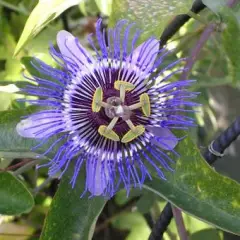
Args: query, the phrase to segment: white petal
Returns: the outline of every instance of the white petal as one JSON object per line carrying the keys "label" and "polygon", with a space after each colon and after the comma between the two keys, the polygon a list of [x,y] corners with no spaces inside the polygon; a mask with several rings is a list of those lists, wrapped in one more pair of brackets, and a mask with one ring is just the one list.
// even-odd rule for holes
{"label": "white petal", "polygon": [[150,39],[144,42],[135,49],[132,54],[132,60],[130,55],[129,57],[128,55],[127,61],[131,61],[133,65],[136,65],[137,63],[141,66],[144,71],[149,72],[153,66],[154,63],[156,59],[157,53],[159,50],[159,40],[155,39]]}
{"label": "white petal", "polygon": [[57,44],[59,48],[61,53],[66,59],[67,60],[71,61],[71,59],[75,62],[77,63],[81,70],[86,70],[86,67],[91,64],[87,61],[90,60],[90,62],[94,63],[94,58],[88,52],[80,43],[77,39],[78,44],[77,42],[76,44],[76,38],[70,33],[64,30],[62,30],[58,32],[57,37]]}
{"label": "white petal", "polygon": [[171,150],[175,148],[178,143],[178,139],[177,138],[169,129],[165,128],[152,126],[148,126],[147,129],[148,130],[151,132],[152,132],[155,137],[153,138],[152,143],[153,143],[161,148],[165,150]]}
{"label": "white petal", "polygon": [[[16,130],[20,136],[27,138],[42,138],[48,135],[49,134],[54,132],[64,127],[64,125],[61,120],[63,118],[58,118],[57,117],[61,116],[59,112],[55,114],[48,114],[34,115],[22,120],[17,124],[16,129]],[[42,130],[42,129],[46,129],[45,130],[38,134],[36,133],[38,132]],[[53,121],[57,121],[54,125]],[[56,118],[55,120],[54,117],[56,117]],[[42,118],[44,119],[39,119]]]}

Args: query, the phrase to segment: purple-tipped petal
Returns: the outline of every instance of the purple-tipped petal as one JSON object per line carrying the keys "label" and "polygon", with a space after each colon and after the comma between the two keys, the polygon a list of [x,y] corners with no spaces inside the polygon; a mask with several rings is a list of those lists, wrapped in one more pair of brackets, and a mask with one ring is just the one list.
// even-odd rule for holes
{"label": "purple-tipped petal", "polygon": [[16,129],[19,135],[23,137],[30,138],[42,138],[49,135],[50,134],[60,130],[60,129],[65,127],[63,123],[60,122],[62,115],[58,113],[54,114],[43,114],[35,115],[31,116],[26,119],[22,120],[17,124]]}
{"label": "purple-tipped petal", "polygon": [[94,58],[88,52],[80,43],[79,40],[70,33],[64,30],[62,30],[58,32],[57,37],[57,44],[59,48],[61,53],[66,59],[71,61],[71,60],[77,64],[81,70],[85,70],[89,64],[93,64],[94,62]]}
{"label": "purple-tipped petal", "polygon": [[155,39],[152,38],[144,42],[135,49],[131,55],[127,57],[127,61],[131,62],[132,64],[137,65],[142,69],[147,72],[149,72],[153,66],[154,63],[156,59],[157,54],[159,50],[159,40]]}
{"label": "purple-tipped petal", "polygon": [[[107,172],[106,169],[103,169],[101,163],[101,161],[95,160],[96,161],[91,161],[86,165],[87,175],[87,179],[86,184],[87,182],[87,187],[90,193],[94,196],[98,196],[103,195],[104,192],[107,186],[109,177]],[[104,173],[105,170],[105,175]]]}
{"label": "purple-tipped petal", "polygon": [[177,138],[169,129],[165,128],[152,126],[148,126],[147,128],[150,132],[154,134],[155,137],[153,138],[152,143],[153,143],[161,148],[165,150],[171,150],[175,148],[178,143],[178,139]]}

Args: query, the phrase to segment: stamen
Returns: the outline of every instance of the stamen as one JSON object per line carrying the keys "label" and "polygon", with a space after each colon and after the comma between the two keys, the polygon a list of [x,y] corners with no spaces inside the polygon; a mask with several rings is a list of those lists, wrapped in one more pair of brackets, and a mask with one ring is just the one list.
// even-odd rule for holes
{"label": "stamen", "polygon": [[135,87],[132,83],[124,81],[118,80],[116,82],[115,80],[114,87],[115,89],[120,90],[120,87],[121,85],[124,86],[126,91],[129,91],[134,89]]}
{"label": "stamen", "polygon": [[147,93],[145,93],[140,95],[140,102],[129,106],[130,111],[131,110],[134,110],[140,108],[142,108],[142,111],[146,117],[149,117],[151,113],[151,109],[149,97]]}
{"label": "stamen", "polygon": [[108,126],[102,125],[100,126],[98,130],[99,134],[105,137],[114,141],[120,141],[120,139],[118,135],[112,130],[116,124],[119,118],[120,117],[114,117],[111,121]]}
{"label": "stamen", "polygon": [[122,85],[120,85],[120,98],[123,103],[125,100],[125,87]]}
{"label": "stamen", "polygon": [[128,91],[132,90],[136,87],[131,83],[119,80],[117,81],[115,81],[114,86],[114,88],[120,91],[120,98],[123,103],[125,99],[125,92]]}
{"label": "stamen", "polygon": [[116,124],[119,118],[120,117],[114,117],[111,121],[107,127],[107,130],[112,130]]}
{"label": "stamen", "polygon": [[135,127],[131,120],[129,119],[125,121],[129,127],[130,129],[134,131]]}
{"label": "stamen", "polygon": [[126,120],[126,122],[128,125],[130,129],[123,137],[121,140],[122,143],[127,143],[135,139],[141,135],[145,132],[145,129],[143,125],[134,126],[131,120]]}
{"label": "stamen", "polygon": [[99,105],[105,108],[110,108],[111,106],[111,105],[107,103],[102,101],[102,102],[99,103]]}
{"label": "stamen", "polygon": [[129,108],[130,110],[134,110],[142,107],[143,104],[140,102],[129,106]]}
{"label": "stamen", "polygon": [[142,105],[142,112],[146,115],[144,116],[149,117],[151,113],[151,109],[149,97],[147,93],[145,93],[141,95],[140,98],[140,102]]}
{"label": "stamen", "polygon": [[98,87],[94,93],[92,103],[92,111],[94,112],[98,112],[100,111],[103,97],[103,92],[101,87]]}

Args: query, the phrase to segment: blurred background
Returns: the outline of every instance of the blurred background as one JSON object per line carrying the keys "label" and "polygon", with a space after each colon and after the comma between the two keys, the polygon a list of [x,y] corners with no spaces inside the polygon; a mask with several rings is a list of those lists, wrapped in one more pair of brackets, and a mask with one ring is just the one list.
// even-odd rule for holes
{"label": "blurred background", "polygon": [[[14,92],[15,87],[21,85],[24,80],[23,72],[27,75],[33,71],[30,62],[33,56],[37,57],[56,68],[56,64],[48,54],[49,43],[55,44],[56,33],[61,29],[65,29],[77,36],[85,47],[89,48],[86,37],[90,33],[95,32],[95,24],[98,17],[102,16],[107,27],[115,13],[112,7],[112,1],[87,0],[67,10],[44,28],[34,39],[29,42],[17,56],[13,58],[15,47],[30,13],[36,5],[37,1],[33,0],[0,0],[0,111],[25,108],[27,104],[18,102],[15,99],[26,97]],[[203,105],[197,109],[196,116],[198,127],[189,131],[192,137],[202,152],[218,134],[229,126],[240,113],[240,81],[231,77],[231,62],[227,56],[222,43],[223,39],[220,31],[216,32],[211,37],[202,50],[199,58],[194,67],[190,78],[198,80],[193,90],[201,92],[198,101]],[[121,240],[146,240],[150,234],[150,230],[154,222],[159,216],[166,203],[165,201],[148,192],[133,190],[127,199],[124,191],[120,191],[115,197],[108,202],[98,220],[93,239],[100,240],[110,239]],[[45,217],[57,188],[59,180],[52,180],[40,191],[35,193],[35,207],[30,213],[19,216],[0,216],[0,240],[34,240],[39,238]],[[190,20],[166,44],[169,49],[174,49],[173,54],[165,61],[170,61],[182,56],[188,56],[192,48],[198,39],[204,28],[204,24],[194,20]],[[240,239],[239,237],[226,233],[184,213],[184,221],[191,240],[200,240],[204,239],[215,240],[229,240]],[[226,156],[215,163],[214,168],[221,173],[234,179],[239,182],[240,178],[239,170],[240,166],[240,140],[233,143],[226,152]],[[33,188],[40,185],[47,177],[47,169],[43,169],[37,172],[33,169],[23,174],[23,179],[29,187]],[[10,168],[19,162],[29,160],[17,157],[0,160],[0,169]],[[173,220],[164,236],[164,240],[178,240],[178,236],[175,223]],[[201,11],[201,16],[208,21],[217,21],[221,23],[222,19],[208,9]]]}

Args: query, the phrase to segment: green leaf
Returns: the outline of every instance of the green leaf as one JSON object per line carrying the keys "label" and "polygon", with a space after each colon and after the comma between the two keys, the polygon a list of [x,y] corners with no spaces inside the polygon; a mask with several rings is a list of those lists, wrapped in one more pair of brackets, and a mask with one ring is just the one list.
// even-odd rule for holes
{"label": "green leaf", "polygon": [[95,0],[85,0],[81,2],[80,1],[79,8],[80,10],[84,16],[90,16],[88,15],[92,16],[97,15],[99,13],[99,9],[97,5]]}
{"label": "green leaf", "polygon": [[37,143],[34,139],[24,138],[19,135],[18,134],[16,130],[16,126],[18,122],[20,122],[22,116],[25,116],[33,112],[36,108],[30,107],[32,108],[15,110],[5,111],[1,112],[0,121],[0,151],[3,152],[30,152],[31,147],[32,147]]}
{"label": "green leaf", "polygon": [[8,109],[11,104],[12,100],[14,99],[14,95],[10,93],[4,92],[0,92],[0,101],[1,103],[0,107],[0,111],[3,111]]}
{"label": "green leaf", "polygon": [[61,181],[60,185],[51,205],[51,207],[46,219],[44,226],[43,231],[41,235],[40,240],[57,240],[61,239],[68,240],[88,240],[92,239],[92,237],[97,219],[105,204],[106,200],[102,197],[95,197],[90,199],[86,196],[82,198],[79,198],[84,190],[84,175],[80,174],[73,190],[69,182],[70,182],[73,170],[70,166],[68,170],[64,175]]}
{"label": "green leaf", "polygon": [[32,208],[34,205],[34,200],[32,195],[31,194],[22,182],[15,177],[9,172],[0,172],[0,214],[7,215],[16,215],[29,212]]}
{"label": "green leaf", "polygon": [[219,174],[212,169],[205,161],[202,157],[198,149],[187,136],[182,142],[178,144],[177,150],[181,156],[177,161],[175,168],[175,172],[166,172],[167,181],[160,180],[158,177],[153,177],[153,181],[147,182],[145,188],[156,193],[186,212],[199,218],[222,229],[236,234],[240,234],[240,186],[237,182]]}
{"label": "green leaf", "polygon": [[[32,106],[25,109],[18,109],[5,111],[1,112],[0,119],[0,157],[4,157],[11,158],[11,155],[13,158],[17,158],[17,156],[34,158],[38,158],[39,154],[45,152],[51,144],[55,141],[58,136],[51,138],[48,142],[37,149],[36,152],[32,152],[30,149],[42,141],[39,139],[28,138],[24,138],[19,135],[16,130],[16,125],[21,121],[21,117],[29,115],[33,113],[37,110],[36,106]],[[59,145],[56,145],[48,155],[49,158],[54,155],[59,148]],[[59,143],[62,144],[62,142]]]}
{"label": "green leaf", "polygon": [[233,83],[235,83],[240,80],[240,50],[239,46],[240,38],[240,26],[237,19],[232,10],[228,9],[225,9],[222,13],[226,21],[226,26],[222,34],[223,45],[230,61],[229,66],[229,71],[231,75]]}
{"label": "green leaf", "polygon": [[153,205],[157,200],[158,199],[156,195],[157,194],[154,194],[150,192],[144,191],[143,189],[143,194],[138,201],[137,200],[136,206],[139,212],[143,214],[148,213]]}
{"label": "green leaf", "polygon": [[110,25],[114,25],[118,20],[123,19],[127,19],[131,21],[136,23],[136,26],[140,28],[143,32],[142,39],[146,39],[151,35],[160,36],[166,26],[173,17],[179,14],[187,13],[192,5],[192,0],[178,0],[180,1],[170,0],[166,1],[166,0],[115,0],[112,6],[112,12],[110,18]]}
{"label": "green leaf", "polygon": [[[215,231],[219,233],[219,235],[222,235],[223,232],[219,230],[216,230],[215,227],[208,224],[184,212],[182,212],[182,215],[184,223],[190,239],[192,240],[192,237],[195,233],[200,232],[204,230],[209,230],[213,229]],[[175,221],[171,221],[169,225],[168,226],[168,231],[165,232],[163,236],[164,240],[167,240],[178,239],[178,232],[177,227]],[[164,201],[160,201],[162,202],[158,202],[159,210],[163,210],[164,206],[165,208],[166,202]],[[206,239],[213,240],[215,239],[210,237],[208,237],[210,238],[206,237],[201,239],[202,240]],[[155,212],[158,212],[158,209],[156,209],[156,204],[154,207]],[[160,215],[159,213],[157,216]]]}
{"label": "green leaf", "polygon": [[227,0],[202,0],[203,4],[205,5],[211,10],[215,13],[218,14],[221,9],[225,6],[226,6]]}
{"label": "green leaf", "polygon": [[125,212],[127,213],[123,213],[113,218],[112,222],[111,222],[113,226],[114,227],[121,230],[130,230],[130,232],[126,239],[129,240],[144,239],[148,239],[150,232],[149,226],[147,225],[146,221],[142,215],[138,212]]}
{"label": "green leaf", "polygon": [[196,232],[190,236],[190,240],[200,240],[205,239],[218,240],[222,240],[224,239],[220,231],[219,231],[215,229],[206,229]]}
{"label": "green leaf", "polygon": [[113,0],[95,0],[96,3],[100,11],[105,15],[109,16],[111,13],[112,8],[112,4]]}
{"label": "green leaf", "polygon": [[14,55],[16,56],[28,41],[38,34],[45,26],[57,17],[63,12],[67,9],[75,5],[79,4],[82,0],[51,0],[53,1],[45,0],[39,0],[39,2],[33,10],[30,15],[26,23],[23,31],[15,49]]}

